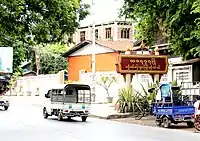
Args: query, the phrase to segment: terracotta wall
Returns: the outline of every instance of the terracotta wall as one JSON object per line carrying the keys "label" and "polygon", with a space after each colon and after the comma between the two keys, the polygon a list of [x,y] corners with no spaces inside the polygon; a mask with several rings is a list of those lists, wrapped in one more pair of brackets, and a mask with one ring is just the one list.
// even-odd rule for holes
{"label": "terracotta wall", "polygon": [[115,71],[115,65],[116,61],[117,53],[106,53],[104,54],[100,54],[96,55],[96,71],[101,71],[99,72],[106,71]]}
{"label": "terracotta wall", "polygon": [[88,72],[91,72],[91,55],[86,55],[84,56],[74,56],[68,57],[68,79],[70,80],[77,81],[79,78],[79,72],[82,68],[83,69]]}
{"label": "terracotta wall", "polygon": [[[91,55],[87,55],[83,56],[72,56],[68,57],[68,79],[74,81],[80,80],[79,79],[79,72],[82,68],[83,69],[87,72],[91,72],[92,71],[91,58],[92,60]],[[115,67],[117,53],[107,53],[103,54],[97,54],[96,57],[96,71],[101,72],[110,71],[114,71],[116,70]]]}

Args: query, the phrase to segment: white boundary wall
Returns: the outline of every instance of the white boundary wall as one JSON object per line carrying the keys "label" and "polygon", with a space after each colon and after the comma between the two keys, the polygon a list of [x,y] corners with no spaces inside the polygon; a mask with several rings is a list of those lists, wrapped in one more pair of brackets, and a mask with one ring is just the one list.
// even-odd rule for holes
{"label": "white boundary wall", "polygon": [[57,84],[58,84],[59,80],[58,82],[58,74],[49,74],[45,75],[33,76],[22,77],[17,80],[17,86],[16,91],[19,92],[20,88],[20,86],[24,87],[22,89],[22,94],[23,92],[25,96],[27,93],[31,93],[31,94],[33,97],[36,93],[37,88],[39,88],[39,92],[40,96],[44,96],[44,95],[47,91],[48,89]]}

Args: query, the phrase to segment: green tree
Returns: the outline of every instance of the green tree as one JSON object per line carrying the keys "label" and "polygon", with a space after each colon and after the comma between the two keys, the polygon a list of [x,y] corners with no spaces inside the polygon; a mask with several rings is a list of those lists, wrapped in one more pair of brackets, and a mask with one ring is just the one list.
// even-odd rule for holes
{"label": "green tree", "polygon": [[50,0],[52,1],[42,0],[0,0],[0,46],[9,46],[14,47],[14,71],[19,71],[18,67],[21,63],[28,55],[32,57],[33,51],[32,47],[40,44],[44,45],[45,44],[60,42],[66,42],[66,37],[70,37],[78,26],[80,20],[82,20],[89,14],[88,11],[89,6],[85,4],[82,4],[81,0]]}
{"label": "green tree", "polygon": [[199,23],[200,12],[200,8],[199,0],[125,0],[123,7],[121,10],[121,16],[132,19],[136,24],[136,37],[138,38],[147,40],[150,45],[154,44],[159,33],[163,36],[167,37],[170,44],[170,47],[176,55],[179,55],[183,57],[183,59],[188,59],[200,56],[200,46],[199,48],[200,41],[199,26],[197,26]]}
{"label": "green tree", "polygon": [[[43,74],[53,74],[57,73],[61,70],[66,70],[67,68],[67,60],[60,55],[67,51],[68,47],[66,45],[55,43],[57,44],[49,44],[46,46],[41,48],[40,59],[40,73]],[[32,61],[33,70],[36,70],[36,67],[35,60]]]}

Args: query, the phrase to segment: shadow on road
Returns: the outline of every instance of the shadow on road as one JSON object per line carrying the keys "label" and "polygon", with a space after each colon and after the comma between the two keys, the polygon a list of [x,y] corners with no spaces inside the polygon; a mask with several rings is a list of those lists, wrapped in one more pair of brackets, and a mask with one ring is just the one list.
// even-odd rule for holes
{"label": "shadow on road", "polygon": [[1,109],[0,110],[1,111],[5,111],[7,110]]}
{"label": "shadow on road", "polygon": [[49,118],[46,120],[51,120],[60,122],[64,122],[68,123],[66,122],[73,123],[88,123],[90,121],[82,122],[81,120],[73,119],[64,118],[62,121],[58,121],[58,119],[56,118]]}
{"label": "shadow on road", "polygon": [[191,129],[193,128],[186,126],[188,125],[172,125],[171,124],[170,129]]}

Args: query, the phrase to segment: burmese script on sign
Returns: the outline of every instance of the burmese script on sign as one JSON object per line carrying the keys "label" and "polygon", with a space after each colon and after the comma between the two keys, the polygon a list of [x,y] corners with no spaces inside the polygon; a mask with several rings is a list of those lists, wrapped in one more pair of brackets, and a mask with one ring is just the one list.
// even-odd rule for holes
{"label": "burmese script on sign", "polygon": [[126,72],[136,73],[134,72],[141,73],[163,73],[161,74],[167,73],[167,69],[168,65],[167,58],[166,56],[156,56],[158,57],[152,56],[141,57],[135,56],[121,56],[120,66],[119,68],[120,72],[126,73]]}
{"label": "burmese script on sign", "polygon": [[147,70],[145,71],[152,70],[160,70],[160,65],[156,64],[156,62],[155,58],[151,58],[151,59],[142,60],[136,59],[130,59],[130,65],[129,63],[126,67],[126,69],[131,70],[136,70],[134,69],[139,70]]}

